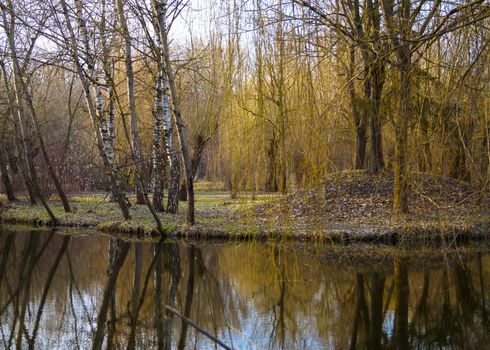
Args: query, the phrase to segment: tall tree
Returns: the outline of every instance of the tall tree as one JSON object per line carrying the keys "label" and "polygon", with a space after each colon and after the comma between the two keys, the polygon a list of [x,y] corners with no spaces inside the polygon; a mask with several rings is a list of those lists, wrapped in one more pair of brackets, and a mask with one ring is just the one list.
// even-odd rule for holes
{"label": "tall tree", "polygon": [[[12,66],[15,97],[17,115],[19,123],[23,147],[25,154],[26,163],[29,174],[29,181],[35,195],[41,202],[45,210],[53,223],[58,222],[41,191],[37,173],[34,163],[34,156],[30,132],[30,127],[25,113],[23,88],[25,87],[21,79],[21,69],[17,57],[17,52],[15,44],[15,27],[14,14],[15,12],[12,1],[8,1],[6,5],[2,3],[1,6],[3,25],[8,40],[12,62]],[[10,17],[10,22],[7,16],[7,10]]]}
{"label": "tall tree", "polygon": [[184,124],[180,110],[179,98],[177,91],[173,70],[170,57],[168,38],[167,15],[167,1],[165,0],[161,1],[153,0],[153,13],[158,29],[158,35],[160,36],[161,52],[163,56],[165,65],[165,72],[168,82],[172,99],[174,120],[177,128],[177,133],[182,154],[186,185],[188,202],[187,221],[190,225],[193,225],[195,221],[194,212],[194,200],[193,179],[189,151]]}
{"label": "tall tree", "polygon": [[[105,166],[108,170],[111,181],[114,185],[110,187],[114,197],[118,203],[123,215],[124,219],[130,219],[128,205],[117,168],[112,140],[104,117],[103,108],[102,91],[96,74],[94,57],[91,49],[85,19],[83,13],[83,5],[81,0],[74,0],[76,9],[75,14],[82,43],[83,49],[79,47],[71,21],[71,17],[65,0],[61,0],[61,4],[66,27],[68,34],[66,41],[77,75],[82,85],[89,113],[95,132],[99,153]],[[80,53],[85,59],[85,63],[87,67],[87,75],[80,57]],[[95,95],[95,103],[93,95]]]}

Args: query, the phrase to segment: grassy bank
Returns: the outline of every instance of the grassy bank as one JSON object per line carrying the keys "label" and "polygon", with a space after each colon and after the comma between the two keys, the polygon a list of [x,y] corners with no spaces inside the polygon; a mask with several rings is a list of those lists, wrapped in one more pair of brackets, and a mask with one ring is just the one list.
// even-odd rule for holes
{"label": "grassy bank", "polygon": [[[213,193],[203,193],[196,195],[196,225],[192,227],[187,226],[185,222],[186,212],[186,202],[180,202],[178,214],[159,213],[164,229],[168,235],[178,237],[188,237],[207,236],[219,238],[229,237],[236,238],[249,236],[253,237],[261,234],[255,219],[251,217],[253,207],[274,199],[275,195],[257,195],[253,200],[251,195],[243,195],[236,199],[231,200],[226,192],[213,191]],[[65,213],[62,204],[56,201],[50,201],[51,208],[58,220],[57,226],[64,227],[94,228],[104,232],[124,233],[140,235],[156,235],[157,233],[153,219],[146,205],[132,205],[130,209],[131,220],[123,222],[118,205],[109,201],[105,196],[96,194],[85,194],[70,197],[73,212]],[[41,205],[30,205],[26,199],[4,205],[0,215],[0,221],[7,223],[18,223],[39,226],[47,226],[51,225],[49,218]]]}
{"label": "grassy bank", "polygon": [[[390,178],[385,176],[373,176],[362,173],[345,172],[331,175],[319,188],[302,191],[287,195],[242,193],[234,200],[221,188],[204,182],[197,184],[196,199],[196,226],[190,227],[185,224],[186,202],[181,202],[178,214],[159,213],[168,236],[182,238],[246,239],[265,239],[281,237],[286,239],[328,241],[375,241],[385,243],[402,243],[483,239],[490,237],[490,207],[488,198],[478,198],[460,183],[448,182],[435,184],[434,180],[418,181],[424,185],[414,189],[411,200],[412,212],[403,218],[392,218],[390,214]],[[108,233],[119,233],[142,236],[153,236],[157,234],[154,222],[146,205],[133,205],[130,210],[131,221],[122,221],[118,206],[102,194],[89,193],[71,196],[73,213],[64,213],[61,203],[51,200],[52,209],[59,221],[58,226],[92,228]],[[14,203],[4,204],[0,216],[1,221],[8,223],[20,223],[39,226],[50,225],[49,218],[40,205],[31,205],[24,199]]]}

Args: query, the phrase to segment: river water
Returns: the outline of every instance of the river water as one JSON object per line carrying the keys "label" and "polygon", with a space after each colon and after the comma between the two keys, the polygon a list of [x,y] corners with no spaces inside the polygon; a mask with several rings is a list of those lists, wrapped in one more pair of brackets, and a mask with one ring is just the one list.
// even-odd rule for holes
{"label": "river water", "polygon": [[436,256],[413,258],[404,253],[369,259],[368,254],[359,258],[348,253],[350,248],[338,249],[326,245],[314,246],[310,243],[251,243],[133,242],[97,235],[66,235],[48,231],[0,230],[0,349],[107,349],[218,349],[222,347],[207,336],[204,331],[233,349],[451,349],[490,349],[489,294],[490,254],[464,250]]}

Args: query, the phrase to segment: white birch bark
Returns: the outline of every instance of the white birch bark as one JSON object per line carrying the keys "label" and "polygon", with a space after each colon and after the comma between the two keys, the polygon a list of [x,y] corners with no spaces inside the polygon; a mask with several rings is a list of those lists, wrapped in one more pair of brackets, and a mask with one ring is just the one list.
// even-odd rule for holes
{"label": "white birch bark", "polygon": [[85,19],[83,15],[83,5],[81,0],[74,0],[78,25],[83,45],[83,49],[89,77],[91,81],[89,85],[94,92],[95,96],[96,117],[93,121],[101,134],[105,157],[108,164],[114,171],[116,170],[115,159],[115,154],[113,144],[111,141],[111,136],[105,118],[102,88],[99,83],[91,48]]}
{"label": "white birch bark", "polygon": [[158,61],[159,74],[158,78],[160,81],[159,86],[162,92],[160,101],[155,101],[160,105],[156,110],[161,110],[164,134],[164,138],[165,146],[170,172],[167,207],[167,211],[171,213],[176,213],[178,208],[180,177],[180,160],[174,147],[173,138],[173,128],[171,118],[169,91],[169,85],[167,72],[165,68],[165,62],[163,52],[163,45],[161,31],[162,26],[166,31],[166,23],[165,19],[166,13],[166,1],[160,2],[157,0],[152,0],[154,15],[157,19],[153,23],[156,34],[155,39],[159,50]]}
{"label": "white birch bark", "polygon": [[161,75],[159,74],[156,79],[155,84],[155,100],[153,114],[153,139],[152,162],[152,177],[153,199],[153,205],[154,209],[159,211],[163,210],[163,173],[164,169],[163,164],[163,151],[162,147],[163,127],[163,91],[161,81]]}
{"label": "white birch bark", "polygon": [[[61,0],[61,4],[69,35],[71,54],[77,75],[82,85],[87,105],[96,136],[99,152],[104,164],[109,169],[111,181],[115,184],[111,188],[113,195],[117,201],[121,209],[123,216],[126,220],[130,218],[126,196],[122,188],[122,184],[118,174],[114,158],[114,152],[110,142],[111,138],[103,131],[107,131],[107,125],[104,127],[97,111],[101,109],[95,106],[91,90],[91,85],[84,73],[81,62],[79,58],[79,50],[74,31],[70,21],[70,18],[65,0]],[[81,33],[90,76],[94,77],[95,70],[92,57],[90,53],[90,49],[86,27],[82,12],[82,4],[79,0],[75,0],[77,21]],[[103,96],[96,91],[96,103],[100,103]]]}
{"label": "white birch bark", "polygon": [[[165,0],[159,3],[158,6],[154,6],[157,15],[163,60],[166,75],[171,94],[174,114],[173,112],[174,121],[177,129],[177,134],[183,161],[183,165],[185,176],[185,180],[187,191],[187,200],[188,204],[187,213],[187,223],[191,225],[195,224],[194,209],[194,200],[193,179],[185,128],[181,115],[180,107],[174,77],[173,71],[170,59],[167,28],[166,23],[167,1]],[[155,4],[157,0],[153,0]]]}
{"label": "white birch bark", "polygon": [[163,123],[165,144],[168,161],[170,165],[170,177],[168,195],[167,211],[171,213],[177,212],[178,208],[179,189],[180,181],[180,164],[179,159],[173,145],[173,131],[170,113],[170,108],[169,93],[168,80],[164,78],[166,76],[162,75],[163,99]]}

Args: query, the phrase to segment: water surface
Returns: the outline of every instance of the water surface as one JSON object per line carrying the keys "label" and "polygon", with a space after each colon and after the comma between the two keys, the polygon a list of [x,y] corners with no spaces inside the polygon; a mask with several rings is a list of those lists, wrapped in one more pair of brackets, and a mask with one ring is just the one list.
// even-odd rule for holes
{"label": "water surface", "polygon": [[489,306],[490,256],[483,253],[455,254],[430,260],[389,257],[375,264],[366,259],[336,259],[331,247],[294,243],[201,243],[179,242],[153,243],[130,242],[102,236],[64,235],[53,232],[11,232],[0,229],[0,348],[71,349],[109,348],[166,349],[216,349],[220,346],[166,309],[168,305],[229,346],[238,349],[406,349],[410,348],[445,349],[451,348],[481,349],[490,347]]}

